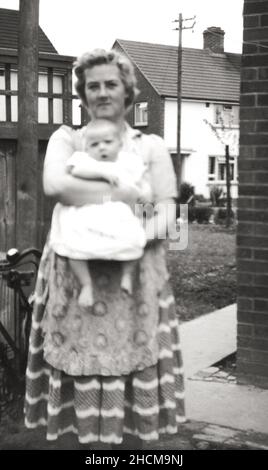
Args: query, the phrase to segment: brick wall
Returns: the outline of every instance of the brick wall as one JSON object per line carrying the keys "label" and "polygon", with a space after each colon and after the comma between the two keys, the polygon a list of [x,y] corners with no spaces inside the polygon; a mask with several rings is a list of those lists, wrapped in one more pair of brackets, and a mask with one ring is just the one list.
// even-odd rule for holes
{"label": "brick wall", "polygon": [[240,128],[239,185],[237,249],[238,279],[238,370],[240,381],[252,383],[258,383],[268,387],[268,1],[244,0],[244,18],[243,51],[241,75]]}
{"label": "brick wall", "polygon": [[[137,86],[140,91],[139,95],[136,99],[136,102],[148,102],[148,126],[134,126],[134,106],[127,115],[127,119],[130,125],[135,128],[138,129],[147,134],[153,133],[158,135],[162,137],[164,136],[164,99],[160,97],[156,91],[140,71],[134,64],[135,73],[137,80]],[[118,45],[116,48],[119,52],[125,53]]]}

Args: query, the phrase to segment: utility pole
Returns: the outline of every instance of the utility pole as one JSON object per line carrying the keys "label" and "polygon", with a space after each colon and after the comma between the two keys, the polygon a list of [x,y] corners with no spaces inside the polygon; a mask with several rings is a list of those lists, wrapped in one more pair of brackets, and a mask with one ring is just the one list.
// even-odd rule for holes
{"label": "utility pole", "polygon": [[19,250],[36,245],[37,239],[37,222],[38,156],[38,56],[39,49],[38,44],[39,0],[20,0],[19,21],[18,73],[18,146],[16,160],[16,214],[15,219],[16,244]]}
{"label": "utility pole", "polygon": [[231,202],[231,184],[230,179],[231,181],[230,174],[230,160],[229,149],[229,145],[225,145],[225,153],[226,173],[226,206],[227,204],[226,211],[226,226],[229,227],[231,222],[232,203]]}
{"label": "utility pole", "polygon": [[181,101],[182,79],[182,29],[193,29],[196,22],[194,22],[190,27],[183,26],[183,21],[193,21],[196,17],[184,19],[183,18],[181,13],[179,13],[179,18],[173,21],[178,23],[178,27],[174,29],[179,31],[178,49],[177,62],[177,157],[175,160],[175,171],[177,179],[177,184],[178,190],[180,190],[181,180]]}
{"label": "utility pole", "polygon": [[176,161],[175,170],[177,177],[177,184],[178,190],[180,190],[181,178],[181,98],[182,76],[182,36],[183,20],[182,15],[180,12],[178,23],[179,36],[178,51],[178,57],[177,62],[178,60],[177,73],[177,157]]}

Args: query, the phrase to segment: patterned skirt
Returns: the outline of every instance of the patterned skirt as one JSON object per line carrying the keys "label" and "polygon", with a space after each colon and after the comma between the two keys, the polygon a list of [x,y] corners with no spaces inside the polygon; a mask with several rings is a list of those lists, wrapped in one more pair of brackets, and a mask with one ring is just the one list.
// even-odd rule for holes
{"label": "patterned skirt", "polygon": [[[161,434],[174,434],[178,432],[178,425],[185,421],[183,369],[179,337],[178,322],[175,311],[174,298],[167,281],[158,296],[159,310],[157,332],[158,349],[159,353],[156,364],[128,374],[119,376],[87,375],[70,375],[48,364],[44,358],[44,334],[42,325],[45,308],[42,296],[35,300],[29,350],[28,365],[26,373],[25,426],[32,429],[42,425],[47,427],[47,439],[51,441],[68,432],[77,433],[79,442],[83,444],[98,442],[120,444],[125,434],[133,435],[146,442],[158,440]],[[45,292],[46,284],[38,280],[36,290],[40,293],[40,282]],[[42,266],[41,262],[38,279],[42,278]]]}

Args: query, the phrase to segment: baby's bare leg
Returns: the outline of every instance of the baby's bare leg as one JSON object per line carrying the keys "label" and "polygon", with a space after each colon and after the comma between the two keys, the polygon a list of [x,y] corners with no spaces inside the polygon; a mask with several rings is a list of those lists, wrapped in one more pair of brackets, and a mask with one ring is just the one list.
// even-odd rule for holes
{"label": "baby's bare leg", "polygon": [[132,283],[132,279],[136,264],[136,259],[135,261],[131,261],[123,262],[122,269],[121,287],[122,289],[130,294],[132,294],[133,288]]}
{"label": "baby's bare leg", "polygon": [[82,307],[86,308],[92,306],[94,302],[93,295],[92,281],[89,269],[88,268],[87,261],[83,260],[79,260],[69,259],[70,265],[73,271],[81,285],[81,290],[78,299],[78,304]]}

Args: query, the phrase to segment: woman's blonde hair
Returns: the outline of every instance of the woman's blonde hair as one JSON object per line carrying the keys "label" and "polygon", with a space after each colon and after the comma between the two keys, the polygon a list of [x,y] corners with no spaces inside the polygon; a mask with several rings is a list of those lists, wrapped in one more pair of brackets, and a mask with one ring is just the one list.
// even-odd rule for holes
{"label": "woman's blonde hair", "polygon": [[115,50],[108,51],[101,49],[96,49],[91,52],[85,53],[74,62],[74,71],[77,78],[75,85],[77,93],[85,107],[87,107],[87,103],[85,91],[85,76],[84,71],[97,65],[101,65],[105,64],[110,65],[116,65],[119,70],[121,79],[124,85],[126,93],[125,106],[127,110],[133,103],[135,98],[138,94],[138,90],[136,86],[136,79],[133,67],[131,63],[126,57]]}

